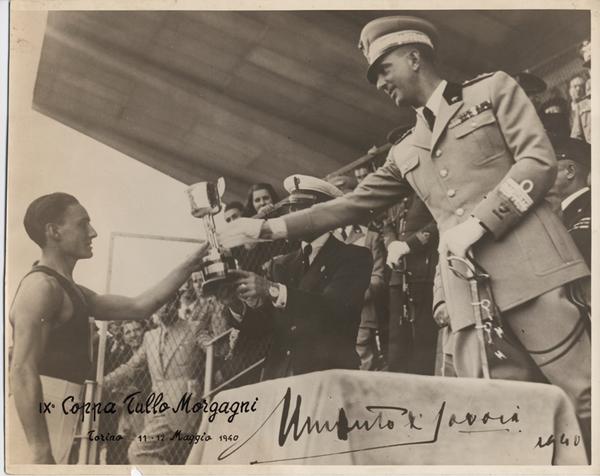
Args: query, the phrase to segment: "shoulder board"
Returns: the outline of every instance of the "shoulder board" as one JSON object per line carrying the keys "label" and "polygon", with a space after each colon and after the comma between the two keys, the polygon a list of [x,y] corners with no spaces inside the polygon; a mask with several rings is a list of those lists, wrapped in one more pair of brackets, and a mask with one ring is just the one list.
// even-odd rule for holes
{"label": "shoulder board", "polygon": [[463,87],[471,85],[484,79],[492,76],[496,72],[490,72],[486,73],[483,73],[471,79],[464,81],[462,84]]}
{"label": "shoulder board", "polygon": [[394,143],[394,145],[398,144],[404,140],[407,137],[414,131],[414,127],[412,127],[402,134]]}

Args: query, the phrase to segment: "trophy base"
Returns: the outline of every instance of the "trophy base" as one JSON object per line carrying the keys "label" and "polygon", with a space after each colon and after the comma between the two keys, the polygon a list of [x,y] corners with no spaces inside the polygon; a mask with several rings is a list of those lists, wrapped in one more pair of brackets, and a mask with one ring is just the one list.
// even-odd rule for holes
{"label": "trophy base", "polygon": [[232,283],[237,278],[231,274],[226,276],[218,277],[207,280],[204,281],[201,287],[203,294],[207,296],[212,296],[218,294],[219,289],[223,286]]}
{"label": "trophy base", "polygon": [[203,294],[210,295],[216,294],[220,286],[228,284],[236,279],[237,277],[229,274],[230,272],[239,269],[236,261],[232,256],[222,255],[217,258],[213,257],[207,257],[204,261],[202,271],[203,280],[202,289]]}

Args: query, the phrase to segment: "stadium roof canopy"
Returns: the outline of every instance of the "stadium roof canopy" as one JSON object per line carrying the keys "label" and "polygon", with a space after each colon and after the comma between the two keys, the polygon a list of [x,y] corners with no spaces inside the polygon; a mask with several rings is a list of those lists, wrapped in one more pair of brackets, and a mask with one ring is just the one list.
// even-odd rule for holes
{"label": "stadium roof canopy", "polygon": [[[365,79],[366,63],[356,44],[363,24],[381,15],[412,13],[392,11],[203,12],[163,11],[57,11],[49,13],[34,95],[35,109],[187,184],[226,176],[230,199],[243,197],[250,183],[267,181],[281,188],[282,179],[293,172],[323,176],[363,155],[373,144],[383,144],[388,130],[412,121],[413,111],[397,109],[384,94],[375,90]],[[411,12],[432,20],[439,28],[442,39],[438,53],[440,70],[450,79],[461,80],[498,68],[513,74],[525,69],[538,73],[562,55],[576,56],[577,45],[590,36],[590,17],[587,11],[437,11]]]}

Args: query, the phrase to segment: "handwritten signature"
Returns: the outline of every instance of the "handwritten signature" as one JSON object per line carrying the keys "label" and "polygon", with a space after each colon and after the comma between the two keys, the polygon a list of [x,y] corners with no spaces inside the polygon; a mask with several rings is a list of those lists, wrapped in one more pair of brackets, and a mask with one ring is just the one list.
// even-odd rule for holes
{"label": "handwritten signature", "polygon": [[[290,438],[295,442],[310,434],[335,433],[336,438],[341,441],[347,440],[350,432],[357,431],[369,432],[374,431],[388,431],[393,436],[392,430],[400,428],[405,431],[420,433],[423,437],[413,441],[404,441],[383,445],[343,451],[308,455],[265,461],[251,461],[250,464],[278,463],[374,450],[384,448],[434,444],[438,439],[446,409],[446,401],[442,402],[431,414],[425,416],[409,408],[398,406],[366,405],[364,409],[375,415],[369,419],[349,419],[345,409],[339,408],[335,419],[318,419],[311,416],[301,417],[302,396],[297,394],[294,402],[291,389],[288,387],[283,397],[268,415],[254,430],[249,437],[228,447],[218,455],[218,460],[222,461],[233,455],[254,438],[280,410],[280,418],[277,439],[278,447],[283,447]],[[468,433],[482,431],[510,431],[510,426],[519,423],[518,410],[509,415],[493,415],[488,411],[480,415],[469,411],[463,415],[450,414],[447,423],[448,427],[465,427],[460,432]],[[486,427],[481,429],[480,424]]]}

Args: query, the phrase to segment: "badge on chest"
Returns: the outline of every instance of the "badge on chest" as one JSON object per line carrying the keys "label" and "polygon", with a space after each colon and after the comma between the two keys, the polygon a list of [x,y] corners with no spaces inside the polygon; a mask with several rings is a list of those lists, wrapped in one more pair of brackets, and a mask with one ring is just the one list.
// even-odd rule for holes
{"label": "badge on chest", "polygon": [[464,111],[449,123],[448,127],[453,128],[463,123],[487,110],[489,110],[493,107],[489,101],[485,101],[481,103],[471,107]]}

